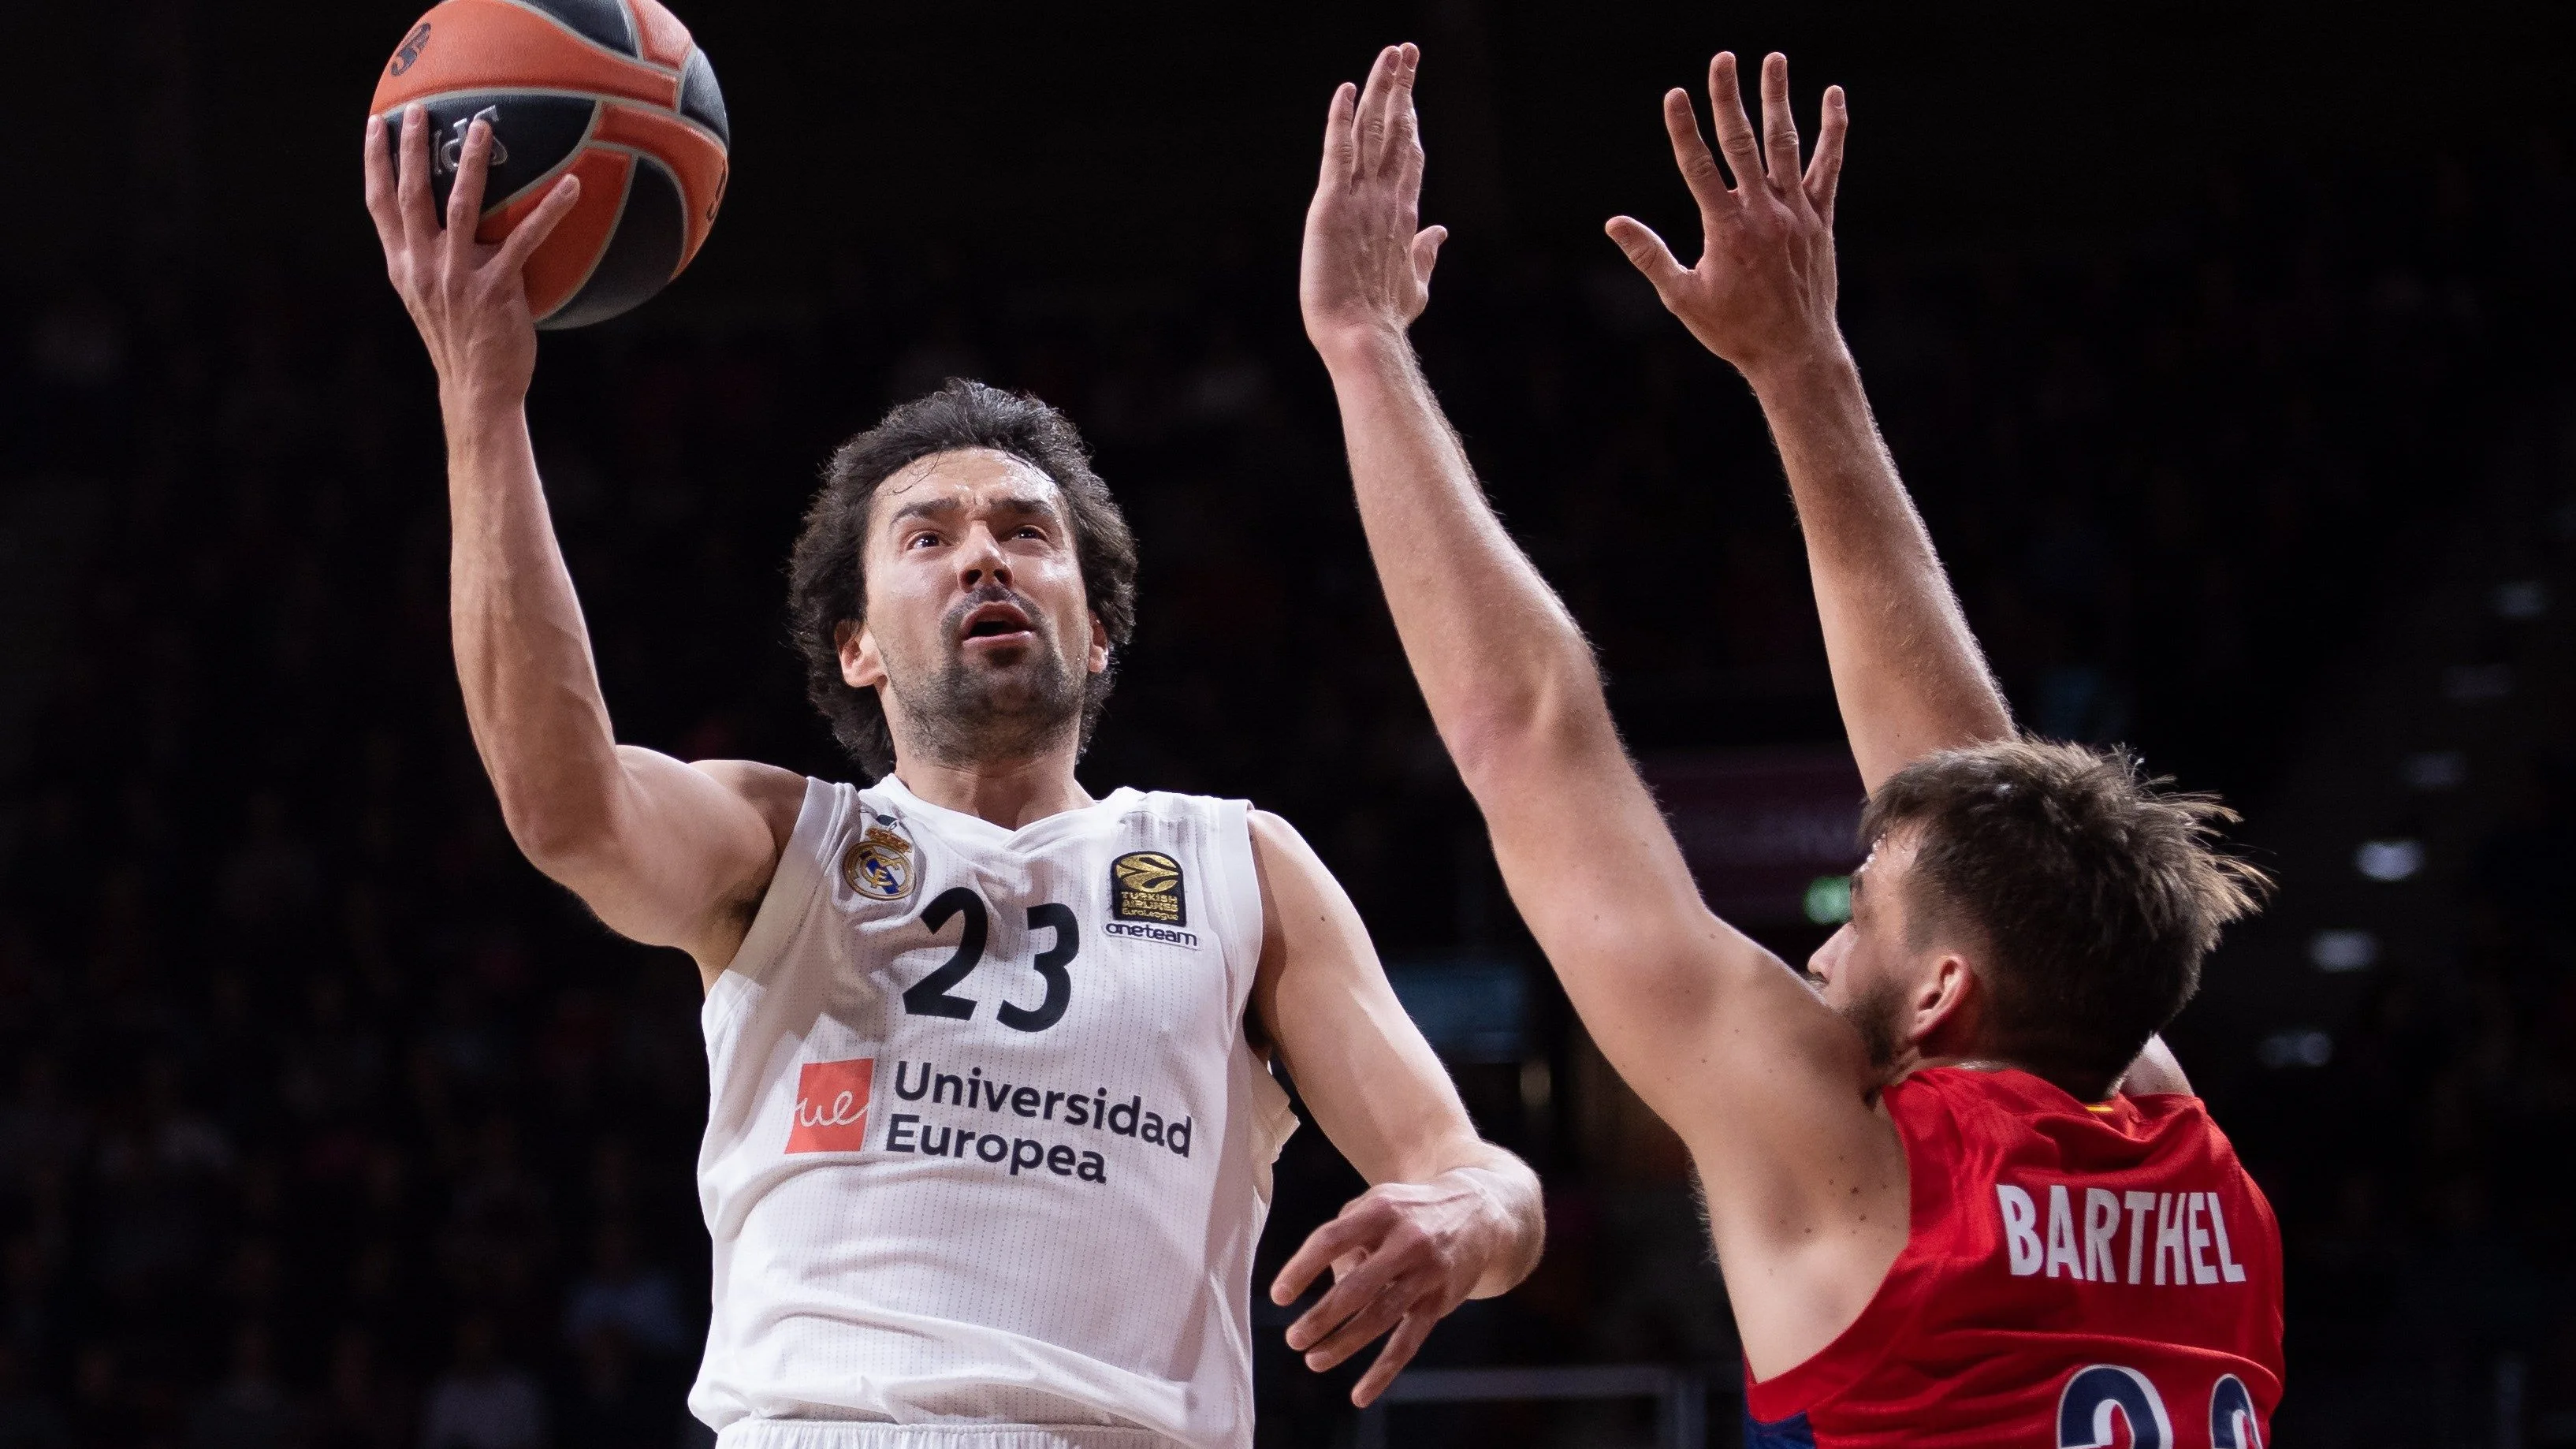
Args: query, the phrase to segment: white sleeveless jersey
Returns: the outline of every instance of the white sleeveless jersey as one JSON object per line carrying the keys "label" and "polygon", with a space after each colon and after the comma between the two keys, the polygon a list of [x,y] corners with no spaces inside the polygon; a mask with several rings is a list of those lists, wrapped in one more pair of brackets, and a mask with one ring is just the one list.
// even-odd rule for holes
{"label": "white sleeveless jersey", "polygon": [[891,776],[866,790],[811,780],[794,833],[737,959],[711,990],[702,1013],[711,1073],[710,1119],[699,1162],[700,1197],[713,1242],[713,1318],[691,1408],[709,1424],[802,1419],[1137,1426],[1196,1449],[1251,1443],[1250,1268],[1270,1198],[1270,1166],[1296,1119],[1243,1033],[1263,914],[1243,802],[1127,790],[1014,831],[921,801]]}

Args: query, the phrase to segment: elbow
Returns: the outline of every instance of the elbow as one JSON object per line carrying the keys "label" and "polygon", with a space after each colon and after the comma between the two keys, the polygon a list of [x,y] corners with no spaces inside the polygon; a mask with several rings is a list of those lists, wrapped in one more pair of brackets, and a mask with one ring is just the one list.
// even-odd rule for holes
{"label": "elbow", "polygon": [[611,808],[604,799],[591,800],[561,792],[500,789],[499,801],[504,824],[518,849],[539,871],[558,882],[567,883],[604,854],[616,837]]}
{"label": "elbow", "polygon": [[1479,801],[1490,800],[1540,763],[1615,737],[1599,673],[1587,644],[1577,635],[1535,667],[1512,677],[1490,681],[1465,710],[1443,728],[1462,781]]}

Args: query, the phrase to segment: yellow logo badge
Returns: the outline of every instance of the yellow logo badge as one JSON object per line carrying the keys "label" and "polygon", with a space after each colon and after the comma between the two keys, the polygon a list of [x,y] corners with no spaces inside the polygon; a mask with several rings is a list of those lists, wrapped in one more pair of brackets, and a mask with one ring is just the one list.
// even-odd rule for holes
{"label": "yellow logo badge", "polygon": [[845,850],[841,865],[844,882],[853,893],[879,901],[901,900],[912,892],[917,876],[914,846],[890,821],[882,825],[872,825]]}
{"label": "yellow logo badge", "polygon": [[1180,865],[1172,856],[1151,850],[1123,854],[1112,863],[1112,918],[1178,927],[1187,925],[1184,875]]}

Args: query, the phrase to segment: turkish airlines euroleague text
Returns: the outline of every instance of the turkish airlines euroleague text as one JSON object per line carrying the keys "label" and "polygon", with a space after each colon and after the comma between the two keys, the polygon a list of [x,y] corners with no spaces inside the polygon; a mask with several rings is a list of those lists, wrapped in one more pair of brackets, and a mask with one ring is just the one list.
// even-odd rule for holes
{"label": "turkish airlines euroleague text", "polygon": [[[979,1162],[1011,1177],[1038,1171],[1089,1183],[1106,1183],[1110,1160],[1104,1153],[1132,1141],[1186,1160],[1191,1154],[1195,1117],[1147,1109],[1139,1093],[1117,1101],[1105,1086],[1087,1093],[1006,1081],[973,1065],[964,1072],[940,1071],[934,1062],[895,1060],[892,1090],[897,1101],[951,1109],[934,1120],[923,1111],[888,1111],[875,1145],[883,1151]],[[786,1153],[868,1150],[875,1059],[803,1064]],[[1045,1131],[1046,1137],[1017,1135],[1023,1131]]]}

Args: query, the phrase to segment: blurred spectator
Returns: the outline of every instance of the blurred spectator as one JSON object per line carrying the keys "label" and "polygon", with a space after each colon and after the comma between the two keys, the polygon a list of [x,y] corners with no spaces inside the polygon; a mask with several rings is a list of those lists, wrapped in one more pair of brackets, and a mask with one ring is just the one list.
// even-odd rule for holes
{"label": "blurred spectator", "polygon": [[575,1392],[568,1398],[561,1449],[629,1449],[633,1446],[666,1444],[673,1441],[684,1412],[680,1398],[641,1373],[623,1332],[604,1322],[590,1328],[579,1340]]}
{"label": "blurred spectator", "polygon": [[690,1348],[691,1329],[678,1310],[675,1286],[667,1272],[637,1264],[632,1232],[623,1224],[613,1221],[602,1227],[595,1240],[590,1274],[574,1288],[566,1308],[564,1330],[568,1342],[587,1345],[603,1329],[616,1335],[619,1356],[631,1347],[657,1357],[683,1354]]}
{"label": "blurred spectator", "polygon": [[71,1438],[69,1422],[59,1408],[29,1385],[17,1349],[0,1341],[0,1449],[69,1449]]}
{"label": "blurred spectator", "polygon": [[333,1345],[325,1390],[315,1416],[312,1449],[408,1449],[413,1436],[413,1422],[397,1386],[388,1381],[377,1362],[374,1341],[362,1330],[343,1330]]}
{"label": "blurred spectator", "polygon": [[191,1418],[188,1442],[191,1449],[294,1449],[302,1444],[305,1418],[300,1406],[276,1380],[268,1333],[257,1325],[245,1324],[235,1331],[230,1375],[198,1405]]}
{"label": "blurred spectator", "polygon": [[497,1356],[494,1328],[489,1319],[469,1318],[458,1328],[454,1363],[429,1391],[423,1419],[420,1449],[544,1449],[548,1442],[543,1394],[535,1378],[522,1369],[502,1363]]}

